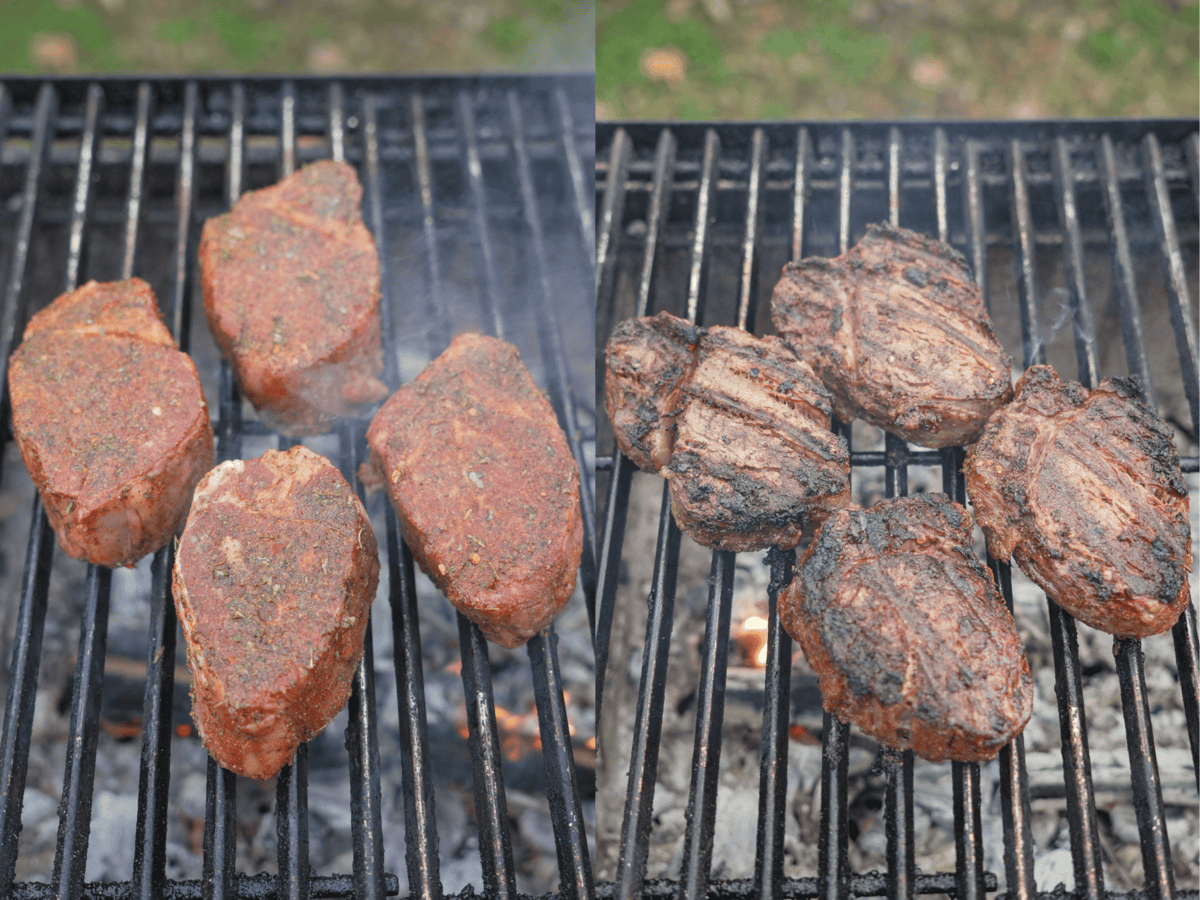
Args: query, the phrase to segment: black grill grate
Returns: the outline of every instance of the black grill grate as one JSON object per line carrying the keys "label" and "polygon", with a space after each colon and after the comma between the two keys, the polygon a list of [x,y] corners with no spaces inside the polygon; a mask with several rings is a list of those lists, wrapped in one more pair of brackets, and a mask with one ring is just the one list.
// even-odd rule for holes
{"label": "black grill grate", "polygon": [[[1184,472],[1196,472],[1197,386],[1196,366],[1197,136],[1195,121],[1160,122],[794,125],[599,125],[597,140],[597,366],[601,385],[604,343],[616,322],[664,309],[702,324],[735,324],[759,334],[769,330],[769,294],[786,259],[842,253],[875,221],[889,221],[947,240],[965,252],[980,282],[1001,338],[1026,366],[1047,360],[1045,273],[1056,266],[1074,339],[1051,362],[1089,387],[1122,364],[1097,358],[1093,284],[1085,277],[1084,248],[1108,248],[1127,372],[1140,377],[1152,404],[1163,385],[1184,398],[1177,426]],[[847,855],[847,728],[824,715],[818,878],[783,878],[791,640],[778,624],[776,598],[789,577],[794,554],[772,551],[755,875],[748,881],[710,881],[735,555],[713,552],[696,708],[697,723],[679,884],[645,880],[681,541],[664,486],[615,883],[600,884],[600,896],[779,897],[907,896],[944,892],[965,900],[997,890],[996,874],[984,871],[979,765],[953,763],[956,870],[918,875],[914,858],[912,753],[890,767],[886,792],[887,874],[852,874]],[[1075,621],[1051,602],[1049,608],[1076,897],[1114,896],[1103,881]],[[1197,895],[1174,884],[1139,641],[1114,641],[1148,896]],[[602,511],[596,639],[599,722],[617,594],[635,548],[623,547],[635,467],[615,450],[610,425],[601,420],[599,466],[606,503]],[[1024,740],[1018,737],[999,757],[1006,883],[1010,897],[1034,897],[1053,885],[1035,885]],[[887,435],[884,451],[851,450],[852,471],[884,467],[887,496],[908,493],[908,466],[939,466],[945,493],[965,503],[961,449],[919,450]],[[1197,768],[1197,639],[1193,604],[1172,631],[1194,773]],[[1176,345],[1147,348],[1140,298],[1156,268],[1165,290]],[[988,284],[989,263],[1005,255],[1016,269],[1016,298]],[[1010,567],[988,561],[1011,609]],[[850,428],[834,423],[849,442]]]}
{"label": "black grill grate", "polygon": [[[357,167],[365,189],[364,217],[382,253],[385,379],[393,388],[444,348],[457,328],[475,326],[515,343],[554,406],[581,471],[586,537],[581,582],[590,617],[595,588],[592,371],[571,362],[589,350],[594,229],[587,200],[594,145],[591,77],[561,77],[325,80],[0,81],[0,146],[16,221],[0,220],[7,276],[3,289],[0,382],[5,380],[8,354],[31,311],[88,277],[112,279],[139,273],[155,286],[173,334],[195,353],[190,324],[199,295],[194,257],[203,219],[226,209],[244,190],[268,184],[316,158],[346,159]],[[394,859],[385,860],[372,629],[353,685],[346,738],[350,771],[354,872],[316,877],[309,869],[307,746],[277,780],[278,877],[236,873],[235,777],[209,758],[203,880],[168,884],[164,872],[177,625],[170,593],[171,547],[154,556],[133,880],[125,884],[85,884],[112,572],[90,567],[73,693],[56,860],[50,884],[13,884],[55,538],[36,500],[19,598],[5,598],[18,607],[0,760],[0,896],[382,897],[399,891]],[[413,896],[442,896],[414,567],[389,505],[385,541],[396,663],[408,885]],[[494,896],[515,896],[516,882],[487,647],[477,627],[458,618],[484,889]],[[591,896],[592,873],[553,631],[528,645],[563,897]],[[244,410],[227,364],[221,363],[215,410],[219,458],[240,457],[244,441],[261,443],[274,434]],[[351,484],[365,449],[366,419],[341,422],[329,453]],[[66,226],[65,257],[30,249],[58,233]],[[106,252],[106,225],[122,234],[117,252]]]}

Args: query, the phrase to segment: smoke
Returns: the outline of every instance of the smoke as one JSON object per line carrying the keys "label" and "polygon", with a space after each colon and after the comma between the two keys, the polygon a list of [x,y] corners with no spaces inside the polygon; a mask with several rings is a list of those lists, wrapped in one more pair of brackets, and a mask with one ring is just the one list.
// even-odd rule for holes
{"label": "smoke", "polygon": [[1035,358],[1042,349],[1052,346],[1067,338],[1065,331],[1069,322],[1073,325],[1071,335],[1075,341],[1090,344],[1095,341],[1094,327],[1081,321],[1068,290],[1060,286],[1050,290],[1043,300],[1038,313],[1039,326],[1032,342],[1031,358]]}

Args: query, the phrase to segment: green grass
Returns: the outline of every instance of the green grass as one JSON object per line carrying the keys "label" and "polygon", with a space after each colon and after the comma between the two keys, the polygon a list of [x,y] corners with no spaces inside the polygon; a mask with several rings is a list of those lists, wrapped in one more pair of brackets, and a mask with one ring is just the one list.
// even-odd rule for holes
{"label": "green grass", "polygon": [[47,35],[66,34],[75,58],[57,72],[235,73],[306,72],[311,65],[331,65],[343,72],[565,71],[590,70],[594,60],[593,6],[583,0],[308,0],[299,3],[284,0],[0,0],[0,72],[51,71],[30,53]]}
{"label": "green grass", "polygon": [[[730,15],[717,21],[704,0],[597,0],[597,91],[600,115],[627,118],[802,118],[1195,116],[1200,102],[1200,27],[1196,2],[1181,6],[1164,0],[996,0],[988,3],[900,4],[879,0],[814,4],[780,0],[726,0]],[[677,47],[687,58],[687,75],[680,84],[648,79],[638,66],[647,50]]]}

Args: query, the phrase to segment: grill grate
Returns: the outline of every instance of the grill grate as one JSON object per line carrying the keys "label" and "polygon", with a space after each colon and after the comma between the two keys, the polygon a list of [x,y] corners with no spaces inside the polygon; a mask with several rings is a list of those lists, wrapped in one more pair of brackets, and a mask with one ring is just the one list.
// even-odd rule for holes
{"label": "grill grate", "polygon": [[[552,403],[581,471],[586,537],[581,581],[589,618],[595,596],[592,371],[570,362],[590,349],[591,284],[593,232],[585,178],[594,151],[591,77],[318,80],[0,81],[0,177],[11,180],[16,222],[0,219],[8,272],[2,300],[0,381],[6,379],[7,356],[31,311],[86,277],[109,279],[142,273],[163,300],[166,322],[185,350],[204,355],[205,328],[191,328],[198,288],[195,255],[202,220],[227,208],[247,189],[274,182],[310,160],[331,157],[355,163],[365,187],[364,217],[382,252],[385,379],[394,389],[446,346],[455,328],[472,324],[516,344]],[[13,883],[55,541],[39,501],[35,500],[17,611],[0,762],[0,896],[384,897],[401,889],[385,858],[372,628],[352,686],[347,732],[354,870],[344,875],[315,876],[309,866],[307,744],[276,781],[277,876],[236,873],[236,778],[208,758],[202,881],[169,883],[165,869],[177,623],[169,589],[172,547],[153,558],[133,881],[122,884],[85,884],[112,572],[89,567],[73,692],[57,851],[51,884]],[[415,896],[440,897],[442,890],[414,565],[389,504],[383,503],[397,685],[408,890]],[[488,651],[479,629],[458,617],[483,884],[491,896],[514,896],[517,889]],[[591,864],[553,629],[528,643],[562,897],[592,896]],[[239,396],[227,364],[220,362],[214,427],[221,460],[275,439]],[[351,483],[365,451],[366,419],[341,422],[327,452]],[[38,249],[66,224],[66,260]],[[121,235],[115,255],[105,243],[114,224]]]}
{"label": "grill grate", "polygon": [[[597,365],[601,374],[604,342],[618,320],[665,310],[703,324],[734,324],[760,334],[769,329],[769,295],[784,260],[844,252],[872,221],[885,220],[947,240],[965,252],[981,285],[999,335],[1011,351],[1019,344],[1024,366],[1046,361],[1054,329],[1070,322],[1076,339],[1053,346],[1055,367],[1091,386],[1122,363],[1098,357],[1094,278],[1086,274],[1084,248],[1108,248],[1127,372],[1140,377],[1152,404],[1172,392],[1184,472],[1197,472],[1196,298],[1197,184],[1195,120],[1158,122],[796,125],[599,125],[597,139]],[[985,871],[979,765],[953,763],[955,871],[918,875],[914,854],[912,752],[888,767],[886,801],[887,875],[851,873],[848,860],[847,781],[848,727],[824,714],[818,877],[784,879],[783,858],[792,641],[779,625],[776,604],[795,555],[772,550],[756,854],[753,880],[710,880],[735,555],[712,552],[688,806],[678,885],[645,880],[681,542],[664,485],[615,882],[599,885],[600,896],[779,897],[909,896],[941,891],[965,900],[997,890],[996,874]],[[1050,601],[1049,612],[1076,897],[1114,896],[1104,884],[1075,621]],[[1140,642],[1114,641],[1148,896],[1197,895],[1174,884]],[[616,596],[638,549],[624,546],[635,467],[615,450],[610,425],[600,426],[602,509],[596,637],[598,721],[603,722],[602,689],[623,667],[609,664]],[[1022,737],[999,755],[1005,875],[1009,897],[1038,897],[1029,816],[1030,789]],[[907,494],[909,466],[940,466],[944,492],[965,503],[961,449],[917,450],[888,435],[882,451],[851,448],[852,473],[882,466],[887,496]],[[1197,765],[1197,641],[1193,604],[1172,631],[1195,776]],[[1140,292],[1151,290],[1156,256],[1176,350],[1147,346]],[[1016,298],[989,283],[989,267],[1008,256],[1016,270]],[[1009,565],[988,560],[1011,610],[1013,598]],[[1042,296],[1046,273],[1058,274],[1061,296]],[[1052,299],[1064,306],[1062,321],[1046,319]],[[852,430],[834,422],[849,442]]]}

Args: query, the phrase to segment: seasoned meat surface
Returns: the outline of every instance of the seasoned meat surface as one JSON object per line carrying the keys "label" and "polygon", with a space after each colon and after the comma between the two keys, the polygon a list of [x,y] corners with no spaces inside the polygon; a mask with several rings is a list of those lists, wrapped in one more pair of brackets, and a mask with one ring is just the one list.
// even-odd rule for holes
{"label": "seasoned meat surface", "polygon": [[8,375],[15,438],[61,545],[70,556],[104,566],[133,566],[141,557],[164,546],[183,525],[195,485],[214,462],[213,433],[196,369],[188,355],[180,351],[159,316],[157,301],[149,285],[137,278],[115,283],[90,283],[58,298],[31,318],[22,343],[11,357]]}
{"label": "seasoned meat surface", "polygon": [[298,746],[321,732],[348,701],[354,671],[362,657],[365,628],[378,581],[379,565],[375,537],[360,501],[337,469],[326,459],[299,445],[284,453],[268,450],[260,459],[223,462],[201,481],[175,558],[173,592],[193,677],[192,714],[202,739],[218,763],[235,773],[257,779],[270,778],[291,761]]}
{"label": "seasoned meat surface", "polygon": [[669,464],[675,440],[677,417],[681,400],[680,386],[690,376],[701,332],[694,324],[661,311],[654,316],[625,320],[616,325],[606,347],[606,401],[618,446],[642,471],[657,472]]}
{"label": "seasoned meat surface", "polygon": [[377,377],[382,370],[380,323],[380,266],[374,242],[360,215],[362,189],[353,168],[342,162],[324,161],[311,164],[273,186],[244,195],[230,212],[205,222],[199,250],[201,282],[207,319],[217,343],[231,364],[242,392],[279,433],[295,436],[318,434],[330,429],[338,418],[356,413],[361,405],[383,400],[388,390]]}
{"label": "seasoned meat surface", "polygon": [[976,439],[989,415],[1012,398],[1010,359],[996,339],[977,284],[972,279],[963,257],[950,246],[904,229],[871,224],[861,242],[835,259],[810,258],[787,264],[772,296],[772,311],[776,329],[833,393],[833,412],[844,422],[860,417],[910,442],[933,448],[965,444]]}
{"label": "seasoned meat surface", "polygon": [[739,551],[777,546],[785,549],[798,545],[807,521],[821,522],[831,509],[849,504],[849,451],[843,439],[830,432],[830,397],[809,368],[776,336],[759,339],[738,328],[714,326],[701,335],[694,371],[683,384],[677,438],[668,471],[672,508],[680,528],[704,546]]}
{"label": "seasoned meat surface", "polygon": [[513,346],[493,338],[468,333],[459,337],[415,379],[399,389],[378,412],[366,433],[371,455],[359,477],[386,486],[400,520],[403,536],[419,565],[463,615],[477,624],[488,639],[509,648],[521,645],[545,627],[564,606],[573,592],[582,548],[578,471],[550,404],[539,391]]}
{"label": "seasoned meat surface", "polygon": [[1033,684],[1021,639],[1011,616],[990,575],[970,549],[971,518],[963,508],[939,493],[884,500],[869,509],[844,509],[833,513],[798,560],[794,578],[779,600],[779,617],[819,676],[825,709],[891,747],[909,749],[929,761],[984,761],[996,756],[1001,747],[1022,731],[1032,712]]}
{"label": "seasoned meat surface", "polygon": [[1142,402],[1139,386],[1123,377],[1103,381],[1090,393],[1076,382],[1061,383],[1050,366],[1034,366],[1018,381],[1015,401],[992,417],[978,442],[968,450],[965,467],[967,488],[993,557],[1011,559],[1057,603],[1086,624],[1121,637],[1143,637],[1170,629],[1188,602],[1192,559],[1188,496],[1170,431],[1155,411]]}

